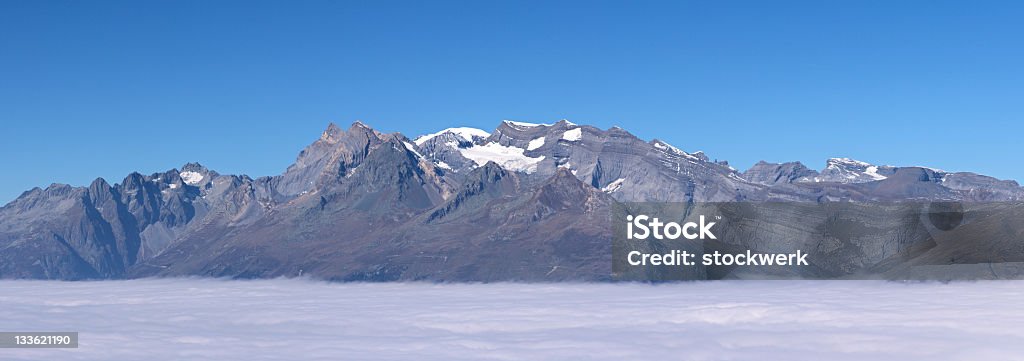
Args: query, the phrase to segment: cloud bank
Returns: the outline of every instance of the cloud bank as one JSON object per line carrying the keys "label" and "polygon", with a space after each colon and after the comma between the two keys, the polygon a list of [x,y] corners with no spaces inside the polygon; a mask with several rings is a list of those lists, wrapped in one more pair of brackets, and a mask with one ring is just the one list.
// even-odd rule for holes
{"label": "cloud bank", "polygon": [[774,359],[828,360],[951,360],[1018,359],[1024,352],[1024,283],[1018,281],[958,283],[889,283],[877,281],[760,281],[683,283],[663,285],[617,284],[333,284],[302,280],[237,281],[180,279],[87,282],[0,281],[0,331],[80,331],[80,349],[0,349],[0,360],[166,360],[189,359],[244,360],[570,360],[678,359],[697,360]]}

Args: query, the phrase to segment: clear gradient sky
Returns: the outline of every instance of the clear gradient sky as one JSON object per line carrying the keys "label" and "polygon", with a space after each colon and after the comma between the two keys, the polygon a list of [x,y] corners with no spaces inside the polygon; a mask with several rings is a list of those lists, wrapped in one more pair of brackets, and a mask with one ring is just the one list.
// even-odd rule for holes
{"label": "clear gradient sky", "polygon": [[662,2],[346,1],[41,1],[1,0],[0,5],[0,147],[2,166],[0,205],[27,189],[56,182],[85,185],[98,176],[117,183],[132,170],[150,174],[196,160],[222,173],[279,174],[330,121],[345,125],[359,119],[378,129],[413,136],[452,126],[472,126],[492,130],[503,119],[549,123],[562,118],[606,128],[617,124],[645,139],[659,137],[687,151],[702,150],[743,170],[761,159],[776,162],[798,160],[820,170],[828,157],[844,156],[880,164],[933,166],[1024,181],[1024,140],[1024,3],[1017,1],[666,1]]}

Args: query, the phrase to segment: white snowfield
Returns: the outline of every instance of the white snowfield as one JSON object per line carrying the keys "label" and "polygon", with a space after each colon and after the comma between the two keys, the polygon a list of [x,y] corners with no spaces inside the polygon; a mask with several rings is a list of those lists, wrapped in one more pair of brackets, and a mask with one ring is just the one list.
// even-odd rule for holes
{"label": "white snowfield", "polygon": [[490,142],[483,145],[477,145],[467,148],[460,148],[459,151],[462,156],[473,161],[478,166],[483,166],[489,161],[493,161],[501,166],[505,169],[528,173],[532,173],[536,171],[538,163],[542,161],[545,157],[541,156],[535,158],[524,155],[526,149],[508,146],[505,146],[495,142]]}
{"label": "white snowfield", "polygon": [[871,164],[866,162],[861,161],[849,158],[841,157],[837,157],[835,158],[830,158],[827,160],[828,164],[840,164],[856,166],[864,167],[871,166]]}
{"label": "white snowfield", "polygon": [[504,120],[503,122],[510,125],[511,126],[519,128],[531,128],[541,126],[550,126],[553,124],[544,124],[524,122],[508,120]]}
{"label": "white snowfield", "polygon": [[607,185],[601,189],[603,192],[608,193],[612,193],[620,189],[623,184],[625,180],[625,178],[618,178]]}
{"label": "white snowfield", "polygon": [[417,145],[421,145],[433,138],[446,133],[452,133],[467,141],[472,142],[474,137],[479,137],[486,138],[491,134],[481,129],[466,127],[455,127],[453,128],[447,128],[435,133],[419,136],[413,141]]}
{"label": "white snowfield", "polygon": [[[838,171],[847,179],[853,181],[861,178],[865,176],[870,180],[883,180],[888,178],[878,173],[879,167],[866,162],[861,161],[849,158],[829,158],[827,162],[826,170],[831,170]],[[846,168],[865,168],[861,171],[851,170]],[[814,181],[822,181],[821,177],[816,177]]]}
{"label": "white snowfield", "polygon": [[407,142],[403,141],[403,145],[406,146],[404,147],[413,153],[419,158],[426,158],[416,150],[416,147],[411,144]]}
{"label": "white snowfield", "polygon": [[888,178],[877,173],[878,169],[878,166],[875,166],[871,165],[873,166],[868,166],[863,174],[867,175],[875,180],[879,180],[886,179]]}
{"label": "white snowfield", "polygon": [[201,173],[190,171],[183,171],[179,175],[185,184],[194,185],[199,183],[205,178]]}
{"label": "white snowfield", "polygon": [[952,283],[889,283],[878,281],[779,281],[703,282],[660,285],[622,284],[332,284],[303,280],[226,281],[222,280],[167,279],[93,282],[0,281],[0,323],[4,331],[80,331],[80,349],[0,349],[1,360],[687,360],[1021,360],[1024,349],[1024,281]]}
{"label": "white snowfield", "polygon": [[543,136],[535,139],[533,139],[529,142],[526,150],[533,150],[537,149],[541,147],[545,144],[545,136],[544,138]]}
{"label": "white snowfield", "polygon": [[688,158],[692,160],[697,160],[698,158],[672,145],[660,140],[653,141],[653,146],[658,149],[675,155],[682,156]]}
{"label": "white snowfield", "polygon": [[582,128],[575,128],[568,130],[563,133],[562,139],[568,141],[578,141],[582,139]]}

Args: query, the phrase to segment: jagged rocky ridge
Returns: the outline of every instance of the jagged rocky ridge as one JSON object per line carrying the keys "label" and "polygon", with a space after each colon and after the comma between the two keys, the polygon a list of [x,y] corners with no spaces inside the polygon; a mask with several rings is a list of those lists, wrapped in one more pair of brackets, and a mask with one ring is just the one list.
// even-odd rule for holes
{"label": "jagged rocky ridge", "polygon": [[257,178],[219,174],[195,163],[154,175],[131,174],[113,186],[101,178],[84,188],[57,184],[28,191],[0,210],[0,278],[86,279],[184,275],[249,278],[308,275],[333,280],[430,280],[453,281],[538,280],[610,280],[609,206],[617,202],[652,201],[734,202],[739,201],[860,202],[914,200],[1013,201],[1024,199],[1024,191],[1017,183],[970,173],[950,173],[922,167],[877,166],[848,159],[830,159],[820,173],[798,163],[771,164],[762,162],[741,173],[698,152],[688,153],[660,140],[644,141],[618,127],[605,130],[563,121],[545,125],[505,121],[492,132],[459,127],[412,139],[399,134],[383,134],[357,121],[346,130],[332,124],[281,175]]}

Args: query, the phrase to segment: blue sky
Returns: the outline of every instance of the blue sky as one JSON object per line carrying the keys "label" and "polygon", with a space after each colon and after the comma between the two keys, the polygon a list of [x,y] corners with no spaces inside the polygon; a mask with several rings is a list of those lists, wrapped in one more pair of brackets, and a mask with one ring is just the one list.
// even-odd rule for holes
{"label": "blue sky", "polygon": [[451,126],[474,126],[491,131],[502,119],[549,122],[562,118],[606,128],[617,124],[646,139],[659,137],[687,151],[702,150],[743,170],[760,159],[776,162],[798,160],[820,170],[827,157],[844,156],[881,164],[924,165],[1024,180],[1020,159],[1024,86],[1024,10],[1021,2],[871,1],[576,2],[206,1],[7,1],[0,2],[0,142],[4,175],[0,179],[0,203],[6,203],[25,190],[55,182],[83,185],[100,176],[117,183],[132,170],[150,174],[197,161],[223,173],[278,175],[331,120],[345,126],[357,118],[383,131],[401,131],[409,137]]}

